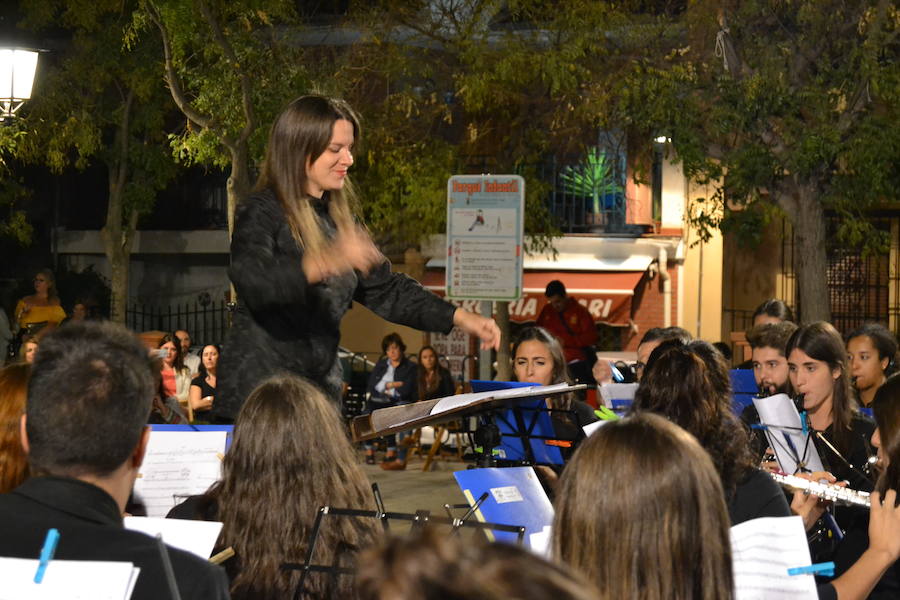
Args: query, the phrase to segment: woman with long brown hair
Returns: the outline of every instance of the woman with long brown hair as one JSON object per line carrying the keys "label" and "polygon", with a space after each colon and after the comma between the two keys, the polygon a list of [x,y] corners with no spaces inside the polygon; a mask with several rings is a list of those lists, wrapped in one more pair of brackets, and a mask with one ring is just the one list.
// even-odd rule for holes
{"label": "woman with long brown hair", "polygon": [[779,486],[767,474],[756,467],[750,450],[748,434],[733,413],[731,406],[731,387],[728,366],[721,354],[707,342],[697,341],[686,344],[678,339],[661,343],[651,354],[631,408],[634,413],[651,412],[664,416],[696,437],[700,444],[710,455],[719,475],[732,524],[766,516],[790,516],[790,509]]}
{"label": "woman with long brown hair", "polygon": [[654,600],[674,599],[725,600],[734,597],[728,518],[719,477],[707,453],[688,432],[656,415],[642,413],[632,417],[607,423],[582,443],[563,473],[556,496],[552,541],[552,558],[584,575],[600,589],[602,598]]}
{"label": "woman with long brown hair", "polygon": [[418,400],[429,400],[454,395],[454,385],[452,376],[448,370],[440,364],[437,353],[432,346],[426,345],[421,348],[418,354],[418,369],[417,376]]}
{"label": "woman with long brown hair", "polygon": [[158,343],[156,347],[160,350],[161,364],[162,386],[164,399],[172,397],[176,398],[180,406],[189,420],[194,420],[189,399],[191,383],[190,371],[184,364],[180,341],[174,334],[165,334]]}
{"label": "woman with long brown hair", "polygon": [[799,328],[789,339],[785,350],[792,388],[798,396],[799,409],[807,414],[810,427],[815,433],[814,442],[825,468],[840,480],[847,480],[853,490],[870,491],[874,484],[866,471],[869,457],[873,453],[869,442],[876,425],[859,412],[851,390],[847,354],[842,338],[833,326],[826,322],[816,322]]}
{"label": "woman with long brown hair", "polygon": [[[231,547],[237,555],[224,564],[231,579],[231,592],[234,599],[270,599],[292,597],[300,572],[280,570],[281,563],[304,561],[311,529],[319,507],[326,505],[343,508],[374,509],[374,502],[367,479],[358,465],[356,455],[336,408],[316,386],[300,378],[285,375],[267,379],[251,392],[236,420],[232,444],[223,461],[222,478],[204,495],[191,498],[171,511],[168,517],[216,520],[224,522],[218,545],[223,548]],[[351,567],[356,552],[374,541],[378,531],[374,520],[334,517],[323,521],[313,560],[318,564],[335,564]],[[341,576],[334,580],[321,574],[313,574],[307,580],[307,598],[352,598],[352,577]]]}
{"label": "woman with long brown hair", "polygon": [[17,335],[20,345],[23,338],[27,336],[34,336],[38,339],[45,334],[58,326],[66,317],[66,313],[61,306],[52,271],[48,269],[40,269],[33,277],[34,294],[23,297],[17,303],[14,311],[15,325],[18,331]]}
{"label": "woman with long brown hair", "polygon": [[356,220],[354,191],[348,176],[361,130],[358,116],[346,102],[312,94],[292,101],[279,115],[272,126],[256,192],[238,206],[232,239],[230,277],[239,297],[234,322],[224,346],[214,416],[221,420],[232,420],[251,389],[268,376],[284,371],[304,376],[319,384],[336,404],[341,396],[341,367],[337,357],[340,321],[354,299],[388,320],[420,329],[447,332],[455,325],[481,339],[484,347],[499,347],[499,330],[493,321],[449,304],[403,274],[392,273],[389,261],[376,249],[367,231]]}
{"label": "woman with long brown hair", "polygon": [[32,366],[28,363],[16,363],[0,369],[0,493],[6,493],[15,488],[27,478],[29,470],[26,455],[21,444],[20,431],[20,421],[25,409],[28,382]]}

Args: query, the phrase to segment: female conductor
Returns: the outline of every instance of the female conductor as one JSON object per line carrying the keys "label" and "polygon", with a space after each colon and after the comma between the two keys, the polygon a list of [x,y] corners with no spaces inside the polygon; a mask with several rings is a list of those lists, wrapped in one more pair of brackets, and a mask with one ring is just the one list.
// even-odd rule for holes
{"label": "female conductor", "polygon": [[354,299],[388,320],[420,329],[447,332],[455,325],[480,338],[484,347],[499,347],[499,331],[494,321],[455,307],[432,294],[409,277],[391,271],[390,263],[377,249],[365,229],[354,219],[354,190],[346,174],[353,161],[352,151],[360,133],[359,118],[345,102],[320,96],[303,96],[289,103],[273,124],[256,192],[238,207],[232,240],[230,277],[238,296],[238,304],[221,359],[218,394],[213,410],[214,420],[232,421],[248,393],[263,379],[280,371],[302,375],[318,383],[335,402],[340,398],[341,370],[337,357],[340,320]]}

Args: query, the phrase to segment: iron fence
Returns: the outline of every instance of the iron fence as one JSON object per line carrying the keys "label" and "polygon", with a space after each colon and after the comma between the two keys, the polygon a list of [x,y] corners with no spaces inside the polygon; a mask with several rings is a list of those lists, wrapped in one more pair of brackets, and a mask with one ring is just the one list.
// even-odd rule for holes
{"label": "iron fence", "polygon": [[224,300],[218,301],[202,302],[172,304],[165,306],[130,303],[126,309],[126,325],[136,332],[156,330],[170,332],[180,329],[186,330],[190,334],[195,345],[206,344],[222,344],[231,322],[231,305]]}

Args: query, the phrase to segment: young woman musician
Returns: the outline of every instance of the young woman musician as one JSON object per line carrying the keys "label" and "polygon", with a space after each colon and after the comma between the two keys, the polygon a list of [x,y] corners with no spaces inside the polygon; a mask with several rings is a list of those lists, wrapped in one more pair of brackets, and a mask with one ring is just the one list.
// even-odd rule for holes
{"label": "young woman musician", "polygon": [[841,337],[832,325],[826,322],[816,322],[799,328],[788,341],[785,352],[788,359],[789,375],[794,392],[798,395],[798,408],[806,413],[811,428],[815,433],[814,442],[825,468],[839,480],[848,480],[850,488],[860,491],[872,491],[873,482],[868,472],[868,460],[873,453],[869,441],[875,428],[873,421],[858,412],[850,387],[847,354]]}
{"label": "young woman musician", "polygon": [[[358,465],[357,458],[337,410],[322,391],[309,382],[293,376],[284,375],[267,379],[255,389],[244,404],[236,421],[232,444],[222,463],[222,479],[201,496],[194,496],[172,509],[168,517],[222,521],[223,527],[219,540],[219,549],[231,547],[236,555],[224,564],[231,580],[231,594],[234,599],[271,599],[292,597],[300,572],[280,570],[283,562],[303,563],[310,532],[320,505],[372,510],[374,503],[368,481]],[[374,521],[343,517],[324,521],[319,537],[315,559],[318,564],[353,565],[356,551],[373,543],[379,533]],[[307,599],[353,598],[352,576],[333,578],[316,573],[307,580]]]}
{"label": "young woman musician", "polygon": [[720,477],[732,524],[764,516],[790,516],[790,511],[781,489],[768,474],[757,468],[749,447],[748,434],[733,413],[731,406],[731,385],[728,367],[720,353],[707,342],[697,341],[686,344],[678,340],[671,340],[663,343],[652,352],[632,406],[633,413],[652,412],[664,416],[694,435],[711,456]]}
{"label": "young woman musician", "polygon": [[552,539],[552,558],[588,578],[601,590],[601,598],[618,599],[665,600],[673,599],[728,600],[734,596],[728,514],[720,479],[708,453],[683,429],[659,416],[645,412],[622,420],[609,422],[583,442],[564,471],[556,497]]}
{"label": "young woman musician", "polygon": [[866,407],[870,406],[878,389],[892,372],[897,358],[898,344],[896,337],[886,328],[882,325],[874,323],[869,323],[851,332],[847,337],[847,348],[852,384],[858,395],[859,405]]}

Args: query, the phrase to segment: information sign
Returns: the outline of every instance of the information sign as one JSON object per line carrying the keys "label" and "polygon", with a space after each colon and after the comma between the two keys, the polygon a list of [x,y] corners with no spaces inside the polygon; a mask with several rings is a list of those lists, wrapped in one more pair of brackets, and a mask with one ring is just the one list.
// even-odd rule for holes
{"label": "information sign", "polygon": [[448,298],[505,301],[518,300],[522,293],[522,278],[524,211],[524,179],[517,175],[454,175],[448,181],[447,235],[448,249],[446,275],[446,289]]}

